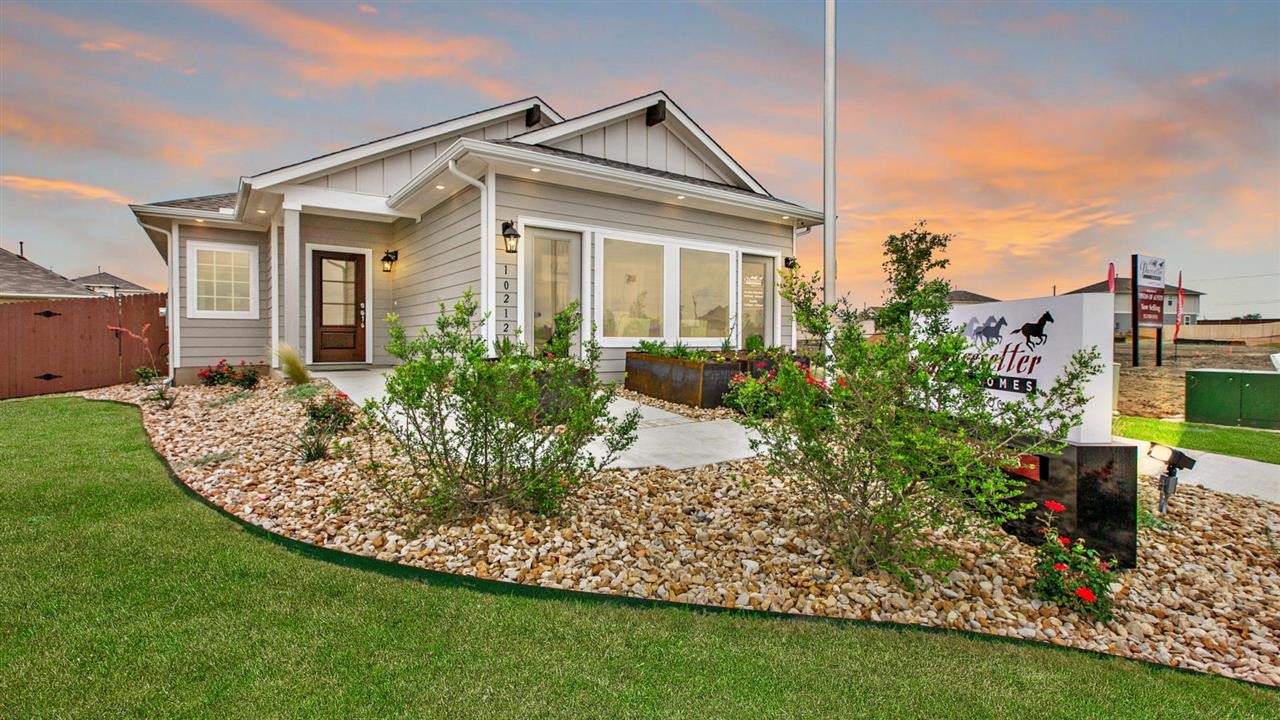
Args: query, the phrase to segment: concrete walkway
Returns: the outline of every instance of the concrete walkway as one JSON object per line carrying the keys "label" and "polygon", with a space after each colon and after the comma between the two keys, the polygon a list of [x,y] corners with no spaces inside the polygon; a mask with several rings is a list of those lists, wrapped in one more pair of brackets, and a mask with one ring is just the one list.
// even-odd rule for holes
{"label": "concrete walkway", "polygon": [[[641,415],[636,442],[610,466],[626,469],[657,466],[675,470],[755,456],[747,430],[732,420],[699,421],[655,407],[616,397],[608,409],[617,418],[638,407]],[[326,379],[357,404],[363,405],[367,400],[381,398],[385,391],[385,378],[382,370],[316,371],[315,376]],[[588,446],[589,451],[600,452],[604,447],[594,443]]]}
{"label": "concrete walkway", "polygon": [[[619,417],[635,407],[642,413],[636,443],[612,464],[618,468],[662,467],[674,470],[753,457],[748,430],[732,420],[699,421],[655,407],[616,397],[610,405],[610,412]],[[1183,450],[1198,461],[1195,469],[1180,472],[1180,481],[1240,495],[1249,495],[1273,502],[1280,502],[1280,465],[1271,464],[1199,451]],[[358,404],[382,396],[385,391],[384,370],[319,371],[314,375],[328,380]],[[1117,437],[1116,442],[1127,442],[1138,446],[1139,471],[1143,476],[1160,475],[1162,464],[1145,455],[1151,443]],[[600,446],[588,447],[599,452]]]}
{"label": "concrete walkway", "polygon": [[[1211,489],[1234,494],[1250,496],[1273,502],[1280,502],[1280,465],[1200,451],[1178,448],[1197,461],[1194,469],[1179,471],[1179,482],[1200,485]],[[1152,443],[1116,436],[1116,442],[1129,443],[1138,446],[1139,474],[1143,476],[1158,476],[1163,472],[1164,464],[1146,455]]]}

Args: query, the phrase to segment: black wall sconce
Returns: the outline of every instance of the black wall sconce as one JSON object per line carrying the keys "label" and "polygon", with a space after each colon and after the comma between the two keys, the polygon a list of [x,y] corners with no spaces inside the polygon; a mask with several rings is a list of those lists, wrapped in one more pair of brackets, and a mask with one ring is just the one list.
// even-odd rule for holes
{"label": "black wall sconce", "polygon": [[389,273],[393,271],[394,264],[398,259],[398,251],[389,250],[384,253],[381,259],[382,268],[383,272]]}
{"label": "black wall sconce", "polygon": [[794,269],[798,267],[798,262],[796,257],[789,256],[784,258],[784,267],[787,269]]}
{"label": "black wall sconce", "polygon": [[502,234],[506,252],[511,253],[518,253],[519,241],[521,237],[516,228],[516,222],[508,220],[502,222]]}

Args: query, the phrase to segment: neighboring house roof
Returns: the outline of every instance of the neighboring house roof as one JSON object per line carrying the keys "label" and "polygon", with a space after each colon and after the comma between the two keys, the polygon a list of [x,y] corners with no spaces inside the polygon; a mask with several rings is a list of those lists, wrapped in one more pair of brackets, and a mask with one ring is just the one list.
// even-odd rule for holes
{"label": "neighboring house roof", "polygon": [[97,294],[86,288],[25,258],[0,248],[0,296],[10,297],[51,298],[97,297]]}
{"label": "neighboring house roof", "polygon": [[730,191],[751,196],[763,195],[798,207],[802,206],[779,199],[768,193],[758,193],[752,190],[733,185],[683,175],[571,151],[542,145],[531,145],[513,140],[489,140],[488,143],[522,148],[542,153],[586,162],[602,166],[631,171],[646,175],[685,182],[696,185]]}
{"label": "neighboring house roof", "polygon": [[231,209],[235,207],[238,193],[221,193],[217,194],[161,201],[148,204],[152,206],[211,211],[217,212],[223,209]]}
{"label": "neighboring house roof", "polygon": [[149,293],[154,291],[109,273],[101,271],[97,273],[72,279],[74,282],[87,287],[96,286],[113,287],[125,292]]}
{"label": "neighboring house roof", "polygon": [[[1108,282],[1104,280],[1064,293],[1068,294],[1095,293],[1103,293],[1108,292]],[[1115,282],[1115,292],[1120,293],[1130,293],[1132,289],[1131,279],[1126,277],[1116,277]],[[1184,287],[1182,292],[1186,295],[1200,296],[1204,293]],[[1165,284],[1165,290],[1167,294],[1176,294],[1178,289],[1175,285]]]}
{"label": "neighboring house roof", "polygon": [[998,302],[998,299],[972,292],[963,290],[953,290],[948,293],[947,298],[948,302],[955,303],[975,303]]}

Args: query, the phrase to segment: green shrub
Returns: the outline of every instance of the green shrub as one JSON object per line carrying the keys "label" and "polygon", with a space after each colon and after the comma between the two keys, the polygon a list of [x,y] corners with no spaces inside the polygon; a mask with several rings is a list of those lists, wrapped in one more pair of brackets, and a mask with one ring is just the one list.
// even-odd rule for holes
{"label": "green shrub", "polygon": [[159,373],[151,367],[147,366],[141,366],[134,369],[138,384],[144,386],[152,385],[159,377]]}
{"label": "green shrub", "polygon": [[320,388],[312,384],[307,384],[303,385],[296,385],[284,391],[280,396],[297,401],[305,401],[314,397],[320,393]]}
{"label": "green shrub", "polygon": [[[390,434],[393,451],[407,462],[395,468],[372,457],[375,426],[365,423],[371,458],[364,466],[373,484],[406,514],[445,518],[482,514],[499,505],[547,513],[555,512],[569,493],[594,477],[634,441],[638,411],[616,419],[607,411],[614,385],[602,383],[595,372],[601,351],[595,341],[584,342],[582,358],[536,356],[522,346],[508,344],[492,359],[480,334],[484,323],[473,295],[469,292],[449,311],[443,307],[434,332],[425,330],[411,340],[395,315],[389,316],[391,340],[387,350],[402,362],[388,374],[384,399],[366,403],[366,415],[379,421]],[[565,319],[574,327],[580,327],[580,314]]]}
{"label": "green shrub", "polygon": [[740,373],[731,378],[729,391],[724,395],[723,401],[724,405],[749,416],[760,418],[774,418],[777,414],[780,402],[779,395],[781,391],[774,381],[775,373],[756,376]]}
{"label": "green shrub", "polygon": [[312,378],[308,368],[297,350],[287,343],[280,344],[276,353],[283,374],[294,386],[304,386],[311,382]]}
{"label": "green shrub", "polygon": [[[575,300],[566,307],[554,315],[552,334],[542,351],[544,357],[559,358],[569,358],[573,337],[580,329],[581,317],[579,302]],[[507,347],[504,351],[508,353],[514,352],[514,348]]]}
{"label": "green shrub", "polygon": [[753,354],[761,353],[766,351],[766,345],[763,336],[758,334],[754,334],[747,337],[744,343],[744,348],[748,353]]}
{"label": "green shrub", "polygon": [[328,457],[334,440],[355,422],[355,409],[344,392],[310,399],[305,403],[304,410],[306,420],[301,431],[295,433],[295,437],[299,456],[303,462],[313,462]]}
{"label": "green shrub", "polygon": [[1036,578],[1032,590],[1039,599],[1065,607],[1095,620],[1108,621],[1112,618],[1113,606],[1110,585],[1117,580],[1110,563],[1101,559],[1096,551],[1085,547],[1083,539],[1078,539],[1074,542],[1064,535],[1060,535],[1053,523],[1054,514],[1065,510],[1065,506],[1051,500],[1044,504],[1048,511],[1044,517],[1045,540],[1036,550]]}
{"label": "green shrub", "polygon": [[1043,454],[1060,448],[1059,438],[1078,421],[1086,401],[1081,389],[1086,379],[1100,370],[1097,349],[1076,354],[1057,381],[1017,402],[994,403],[984,388],[993,371],[966,358],[967,340],[948,319],[947,282],[933,278],[948,262],[937,257],[951,237],[928,232],[923,224],[885,241],[885,270],[891,282],[887,302],[878,316],[884,339],[871,343],[859,329],[867,314],[853,310],[847,302],[821,303],[821,279],[785,270],[780,283],[781,295],[793,304],[798,323],[831,351],[815,356],[812,368],[780,361],[772,382],[779,389],[774,419],[768,419],[764,410],[754,409],[744,422],[759,433],[754,445],[766,454],[770,472],[789,481],[811,503],[835,556],[857,573],[883,568],[908,581],[917,570],[936,572],[954,564],[955,559],[930,539],[934,530],[945,525],[960,533],[981,534],[996,530],[1001,522],[1023,515],[1028,508],[1014,502],[1023,484],[1003,469],[1018,467],[1020,453]]}

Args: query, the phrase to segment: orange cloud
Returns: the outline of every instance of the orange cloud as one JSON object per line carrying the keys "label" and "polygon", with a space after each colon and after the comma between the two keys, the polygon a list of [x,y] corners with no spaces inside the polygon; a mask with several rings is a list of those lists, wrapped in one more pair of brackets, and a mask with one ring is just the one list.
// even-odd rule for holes
{"label": "orange cloud", "polygon": [[47,179],[16,175],[0,175],[0,185],[25,195],[40,197],[55,195],[66,196],[79,200],[97,200],[120,204],[127,204],[133,202],[128,197],[109,189],[68,180]]}
{"label": "orange cloud", "polygon": [[363,13],[370,14],[378,14],[379,10],[375,7],[367,4],[361,4],[358,6],[358,10]]}
{"label": "orange cloud", "polygon": [[183,74],[194,74],[196,69],[183,62],[172,61],[178,55],[171,41],[111,24],[99,22],[87,23],[63,16],[51,14],[27,5],[9,3],[4,10],[6,23],[14,23],[30,27],[42,28],[67,38],[80,41],[76,47],[87,52],[120,54],[143,62],[166,65]]}
{"label": "orange cloud", "polygon": [[337,88],[355,85],[369,87],[386,82],[437,78],[474,88],[491,97],[508,98],[516,94],[512,86],[500,79],[476,70],[471,66],[494,59],[494,54],[503,52],[503,46],[492,38],[441,33],[418,27],[409,32],[354,24],[349,20],[331,21],[320,18],[313,12],[297,12],[291,7],[256,1],[231,3],[197,0],[194,4],[207,11],[241,24],[290,48],[294,52],[280,60],[298,79],[315,86]]}

